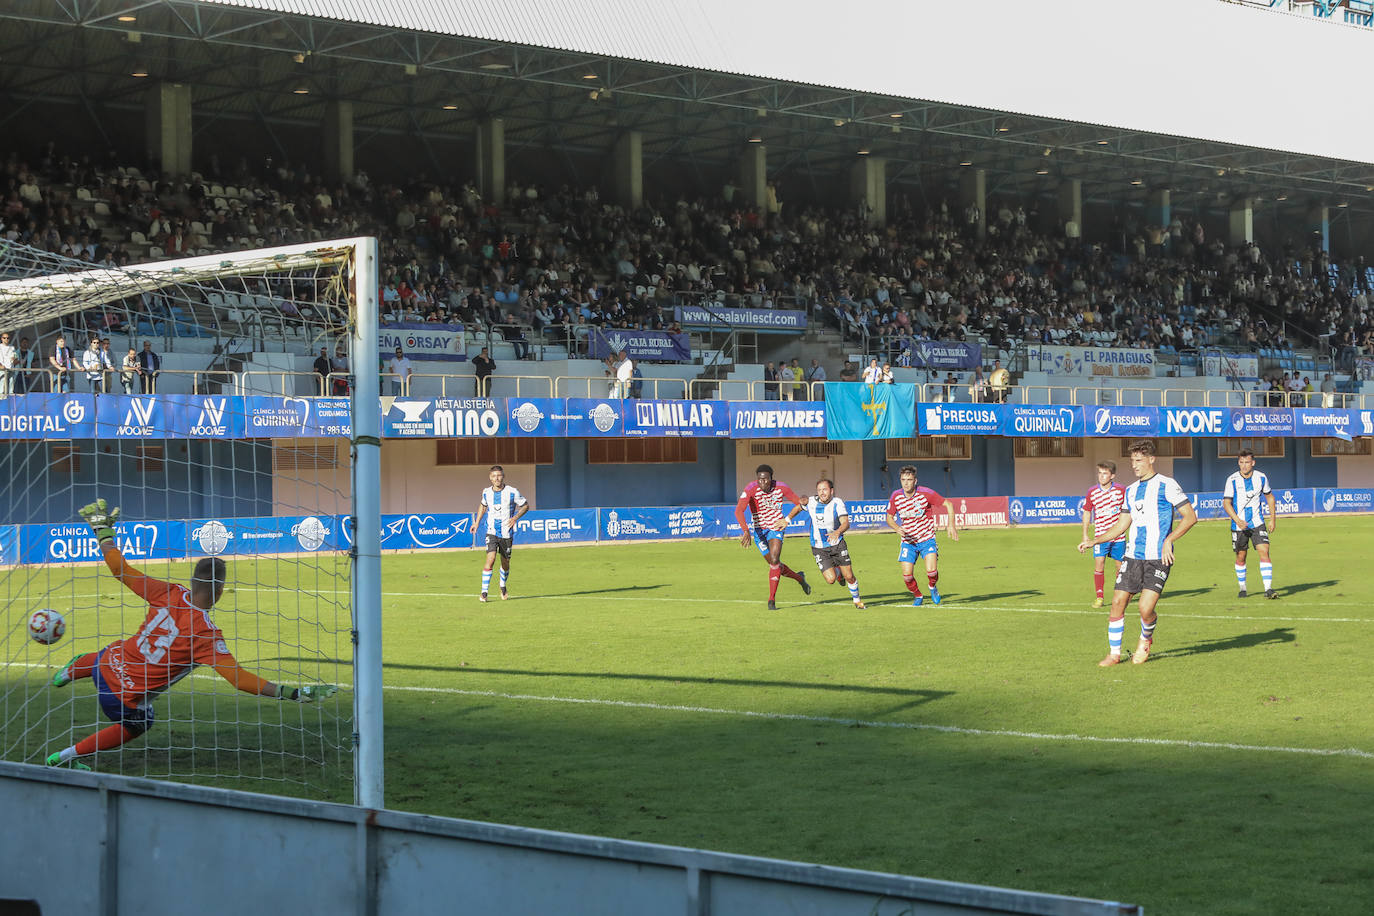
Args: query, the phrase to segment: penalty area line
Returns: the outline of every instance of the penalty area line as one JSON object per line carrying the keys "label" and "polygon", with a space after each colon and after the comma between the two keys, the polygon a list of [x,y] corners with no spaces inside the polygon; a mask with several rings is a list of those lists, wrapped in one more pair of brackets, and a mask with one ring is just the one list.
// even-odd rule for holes
{"label": "penalty area line", "polygon": [[980,737],[1002,737],[1049,741],[1167,747],[1194,750],[1210,750],[1374,759],[1374,753],[1356,748],[1308,748],[1178,739],[1135,737],[1111,737],[1087,735],[1045,733],[997,729],[984,729],[926,723],[880,721],[852,718],[654,703],[637,701],[517,694],[456,688],[385,685],[384,690],[391,691],[453,695],[509,700],[607,707],[810,723],[854,727],[935,732]]}

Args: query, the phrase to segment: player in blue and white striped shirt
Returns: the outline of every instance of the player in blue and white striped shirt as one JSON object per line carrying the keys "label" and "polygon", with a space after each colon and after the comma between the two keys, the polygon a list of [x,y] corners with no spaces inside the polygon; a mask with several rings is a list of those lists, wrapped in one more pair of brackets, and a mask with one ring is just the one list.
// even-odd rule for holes
{"label": "player in blue and white striped shirt", "polygon": [[1239,587],[1238,598],[1247,598],[1246,558],[1248,545],[1253,544],[1259,554],[1261,574],[1266,598],[1274,599],[1278,597],[1273,588],[1272,565],[1270,561],[1269,536],[1276,526],[1276,502],[1266,474],[1255,469],[1254,453],[1249,448],[1238,451],[1238,471],[1230,475],[1225,484],[1222,507],[1231,520],[1233,550],[1235,555],[1235,571]]}
{"label": "player in blue and white striped shirt", "polygon": [[844,535],[850,524],[849,515],[844,501],[834,494],[834,483],[826,478],[817,483],[815,497],[807,497],[802,504],[795,505],[785,518],[789,521],[805,510],[810,520],[810,536],[813,556],[828,585],[842,580],[850,592],[855,608],[864,609]]}
{"label": "player in blue and white striped shirt", "polygon": [[501,562],[499,585],[501,600],[508,599],[507,587],[515,524],[531,507],[517,489],[504,483],[504,468],[497,465],[490,469],[489,478],[491,486],[483,490],[478,512],[473,515],[472,529],[475,539],[484,513],[487,517],[486,534],[486,560],[482,575],[480,601],[487,601],[491,575],[499,554]]}
{"label": "player in blue and white striped shirt", "polygon": [[[1174,479],[1155,472],[1155,445],[1150,440],[1132,442],[1129,449],[1132,468],[1138,479],[1128,487],[1120,518],[1108,531],[1082,540],[1078,547],[1080,554],[1095,544],[1110,542],[1123,533],[1128,534],[1125,557],[1118,569],[1108,627],[1109,653],[1098,665],[1105,667],[1120,663],[1125,611],[1132,596],[1138,594],[1141,623],[1140,639],[1131,660],[1141,665],[1148,659],[1157,618],[1155,609],[1175,559],[1174,544],[1197,522],[1197,516],[1188,498]],[[1180,520],[1175,526],[1174,517],[1176,509]]]}

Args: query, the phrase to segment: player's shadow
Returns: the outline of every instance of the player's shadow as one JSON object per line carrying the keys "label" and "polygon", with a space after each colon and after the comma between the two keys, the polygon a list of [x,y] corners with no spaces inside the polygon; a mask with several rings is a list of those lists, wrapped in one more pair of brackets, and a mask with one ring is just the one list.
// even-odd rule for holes
{"label": "player's shadow", "polygon": [[1297,638],[1292,628],[1277,628],[1261,633],[1250,633],[1200,642],[1193,645],[1167,650],[1154,655],[1151,659],[1156,660],[1239,649],[1247,649],[1265,645],[1276,645],[1295,642]]}
{"label": "player's shadow", "polygon": [[985,603],[1004,599],[1029,597],[1042,595],[1043,591],[1036,589],[1024,589],[1020,590],[967,596],[956,596],[960,604],[976,603]]}
{"label": "player's shadow", "polygon": [[546,593],[538,595],[516,596],[527,599],[546,597],[569,597],[589,595],[599,595],[607,593],[624,592],[644,592],[663,588],[662,583],[652,585],[637,585],[609,588],[599,588],[588,590],[560,593]]}
{"label": "player's shadow", "polygon": [[1203,594],[1210,594],[1215,589],[1211,588],[1193,588],[1191,589],[1177,589],[1179,590],[1170,589],[1165,597],[1170,598],[1178,598]]}
{"label": "player's shadow", "polygon": [[1326,581],[1296,583],[1276,590],[1281,595],[1292,595],[1313,589],[1334,586],[1340,583],[1334,580],[1324,580]]}
{"label": "player's shadow", "polygon": [[465,666],[457,667],[384,662],[386,669],[417,671],[432,671],[463,674],[484,674],[507,675],[541,679],[556,678],[608,680],[627,680],[665,683],[778,688],[892,696],[908,698],[908,702],[896,708],[901,709],[920,705],[952,695],[952,691],[923,690],[897,687],[879,687],[860,685],[753,679],[719,678],[694,676],[594,671],[540,671],[521,669],[495,669]]}

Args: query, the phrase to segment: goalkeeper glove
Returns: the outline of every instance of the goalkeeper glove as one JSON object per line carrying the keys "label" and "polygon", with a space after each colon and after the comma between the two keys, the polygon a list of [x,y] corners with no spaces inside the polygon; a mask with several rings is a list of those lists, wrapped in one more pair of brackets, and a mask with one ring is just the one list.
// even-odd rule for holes
{"label": "goalkeeper glove", "polygon": [[297,688],[284,685],[278,685],[278,698],[304,703],[327,699],[335,695],[338,690],[337,686],[324,684],[314,684]]}
{"label": "goalkeeper glove", "polygon": [[102,542],[107,539],[113,539],[115,535],[114,527],[118,522],[120,514],[119,508],[110,509],[104,497],[99,499],[81,508],[78,512],[93,530],[98,541]]}

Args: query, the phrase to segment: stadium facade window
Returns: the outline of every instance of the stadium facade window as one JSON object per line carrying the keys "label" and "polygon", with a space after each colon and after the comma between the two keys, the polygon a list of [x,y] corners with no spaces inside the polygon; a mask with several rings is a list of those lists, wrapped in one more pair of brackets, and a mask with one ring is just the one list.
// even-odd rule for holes
{"label": "stadium facade window", "polygon": [[1374,439],[1364,438],[1347,441],[1331,437],[1310,438],[1310,453],[1312,457],[1351,456],[1369,456],[1374,455]]}
{"label": "stadium facade window", "polygon": [[1217,439],[1217,458],[1235,458],[1243,447],[1253,451],[1256,458],[1283,458],[1285,453],[1285,439],[1274,437],[1256,437],[1252,438],[1232,437]]}
{"label": "stadium facade window", "polygon": [[589,439],[587,443],[587,464],[695,463],[698,459],[697,441],[692,438],[631,438],[623,439],[608,438],[604,439]]}
{"label": "stadium facade window", "polygon": [[[1156,447],[1156,455],[1160,457],[1181,458],[1191,458],[1193,454],[1193,442],[1190,438],[1182,437],[1160,437],[1152,440]],[[1128,460],[1130,456],[1129,449],[1134,439],[1121,439],[1121,457]]]}
{"label": "stadium facade window", "polygon": [[294,443],[276,443],[273,447],[273,467],[274,471],[295,470],[322,469],[338,467],[338,454],[336,442],[332,439],[323,439],[316,441],[305,441]]}
{"label": "stadium facade window", "polygon": [[808,440],[796,441],[755,441],[750,443],[750,457],[793,456],[820,458],[844,455],[844,441]]}
{"label": "stadium facade window", "polygon": [[56,474],[74,474],[81,472],[81,453],[77,447],[65,445],[52,445],[50,449],[50,470]]}
{"label": "stadium facade window", "polygon": [[495,464],[526,465],[552,465],[554,461],[554,440],[547,438],[509,438],[505,439],[441,439],[436,441],[436,466],[490,466]]}
{"label": "stadium facade window", "polygon": [[948,459],[955,460],[971,460],[971,436],[950,435],[929,437],[893,439],[886,440],[886,457],[889,461],[898,460]]}
{"label": "stadium facade window", "polygon": [[1083,440],[1078,438],[1038,437],[1029,437],[1013,439],[1013,453],[1015,458],[1083,458]]}
{"label": "stadium facade window", "polygon": [[142,473],[166,473],[164,445],[141,445],[136,446],[135,457],[135,470]]}

